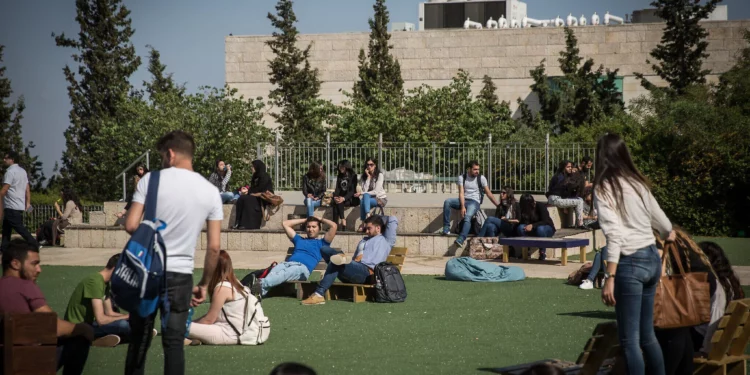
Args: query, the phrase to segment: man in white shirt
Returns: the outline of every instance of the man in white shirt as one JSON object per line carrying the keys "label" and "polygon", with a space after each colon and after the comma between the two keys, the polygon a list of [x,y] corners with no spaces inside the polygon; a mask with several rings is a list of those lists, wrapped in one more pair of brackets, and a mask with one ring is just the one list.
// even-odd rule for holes
{"label": "man in white shirt", "polygon": [[[204,302],[207,294],[206,288],[216,267],[220,248],[220,231],[223,214],[222,204],[218,189],[193,170],[192,162],[195,149],[194,137],[180,130],[168,133],[159,140],[157,148],[162,158],[156,212],[156,218],[166,223],[167,227],[161,232],[166,249],[167,292],[170,306],[166,327],[161,333],[165,357],[164,374],[184,374],[185,367],[183,343],[189,308]],[[150,345],[156,313],[146,319],[135,315],[130,317],[131,336],[125,367],[125,374],[144,374],[146,353]],[[139,181],[125,225],[127,231],[132,234],[139,226],[144,209],[150,177],[149,173]],[[204,222],[207,222],[207,245],[203,276],[197,286],[193,287],[193,274],[195,250]]]}
{"label": "man in white shirt", "polygon": [[30,192],[30,188],[26,171],[17,164],[18,158],[18,154],[13,151],[8,151],[3,157],[4,164],[8,167],[2,181],[2,187],[0,190],[0,222],[2,222],[2,242],[0,245],[0,253],[6,250],[10,243],[12,231],[14,230],[23,237],[27,243],[38,249],[39,245],[37,241],[25,227],[23,223],[23,214],[31,205]]}
{"label": "man in white shirt", "polygon": [[480,164],[476,161],[470,161],[466,173],[458,177],[459,198],[450,198],[444,201],[443,229],[442,234],[447,236],[450,232],[450,217],[452,209],[460,209],[461,215],[463,220],[459,228],[460,232],[455,242],[456,245],[463,246],[465,240],[468,235],[471,228],[471,221],[480,208],[484,195],[487,195],[496,207],[498,203],[488,186],[488,182],[484,176],[480,175]]}

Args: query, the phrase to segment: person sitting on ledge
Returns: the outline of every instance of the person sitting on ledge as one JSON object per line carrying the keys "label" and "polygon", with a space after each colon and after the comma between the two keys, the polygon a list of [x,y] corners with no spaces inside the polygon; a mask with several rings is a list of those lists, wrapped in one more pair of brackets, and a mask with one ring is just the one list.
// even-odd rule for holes
{"label": "person sitting on ledge", "polygon": [[387,203],[387,196],[384,187],[385,175],[381,171],[375,158],[368,158],[365,163],[363,175],[361,175],[361,181],[360,192],[355,193],[354,197],[359,198],[361,203],[360,208],[360,220],[363,222],[358,231],[363,233],[364,229],[364,222],[368,216],[371,208],[376,206],[383,208]]}
{"label": "person sitting on ledge", "polygon": [[374,268],[380,263],[385,261],[396,241],[396,234],[398,226],[398,219],[393,216],[385,216],[373,215],[365,220],[365,236],[359,243],[353,257],[340,253],[331,256],[324,276],[315,292],[308,298],[302,301],[302,305],[317,305],[325,303],[324,295],[338,277],[342,282],[360,284],[365,283],[374,272]]}
{"label": "person sitting on ledge", "polygon": [[223,204],[226,204],[239,198],[239,195],[237,195],[227,188],[232,175],[232,166],[226,163],[221,159],[217,159],[216,164],[215,171],[210,175],[208,180],[212,185],[216,186],[219,191]]}
{"label": "person sitting on ledge", "polygon": [[455,245],[462,246],[471,228],[471,221],[479,210],[485,195],[487,195],[494,205],[498,206],[499,204],[490,190],[486,178],[480,174],[480,164],[476,161],[471,161],[468,165],[466,171],[463,175],[458,176],[458,181],[459,197],[446,199],[444,202],[443,213],[443,229],[442,234],[447,236],[450,232],[450,221],[451,209],[460,209],[462,220],[460,227],[460,232],[455,241]]}
{"label": "person sitting on ledge", "polygon": [[262,222],[264,201],[260,198],[251,194],[262,193],[268,191],[274,193],[273,184],[270,176],[266,171],[266,165],[260,160],[254,160],[251,165],[252,175],[250,187],[247,194],[241,194],[235,205],[236,219],[233,229],[260,229]]}
{"label": "person sitting on ledge", "polygon": [[[329,220],[311,216],[306,219],[285,220],[282,224],[287,235],[294,245],[294,251],[288,260],[277,265],[259,282],[252,275],[251,282],[251,289],[253,294],[259,298],[266,295],[270,289],[287,281],[306,281],[322,258],[328,262],[331,256],[337,253],[330,246],[337,232],[337,224]],[[305,223],[306,238],[302,237],[294,231],[295,226]],[[330,227],[322,239],[318,238],[323,223]]]}
{"label": "person sitting on ledge", "polygon": [[496,210],[496,216],[487,218],[480,231],[477,237],[495,237],[501,234],[506,237],[513,237],[517,226],[519,222],[517,218],[520,211],[519,205],[514,196],[514,190],[509,186],[505,186],[501,192],[501,201]]}
{"label": "person sitting on ledge", "polygon": [[578,191],[579,186],[582,181],[585,187],[585,180],[578,181],[573,172],[573,165],[570,161],[564,160],[559,165],[555,175],[551,178],[546,196],[548,197],[548,204],[556,207],[565,209],[564,212],[567,213],[567,208],[574,208],[576,221],[575,226],[581,228],[583,227],[583,200],[577,196],[577,193],[583,193],[582,189]]}
{"label": "person sitting on ledge", "polygon": [[[552,237],[555,232],[554,222],[552,221],[547,208],[544,204],[538,204],[530,193],[522,194],[520,201],[520,207],[519,224],[517,228],[517,235],[520,237],[528,236],[545,237]],[[546,248],[539,248],[539,260],[546,260]]]}
{"label": "person sitting on ledge", "polygon": [[314,216],[315,208],[320,207],[327,187],[326,176],[323,170],[323,166],[318,162],[311,162],[309,168],[308,173],[303,176],[302,188],[304,199],[304,203],[307,209],[307,216],[310,217]]}

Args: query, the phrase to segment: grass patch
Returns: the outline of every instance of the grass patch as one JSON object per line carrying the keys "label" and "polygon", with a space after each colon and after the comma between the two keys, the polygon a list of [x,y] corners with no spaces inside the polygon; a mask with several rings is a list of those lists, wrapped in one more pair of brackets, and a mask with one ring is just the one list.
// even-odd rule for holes
{"label": "grass patch", "polygon": [[[431,276],[404,276],[409,295],[407,302],[399,304],[354,303],[346,301],[333,301],[321,306],[301,306],[295,298],[271,298],[263,301],[263,306],[272,323],[271,337],[265,345],[254,347],[229,346],[223,347],[202,346],[186,348],[187,374],[267,374],[277,364],[287,361],[297,361],[310,365],[322,374],[380,373],[393,374],[479,373],[478,368],[506,366],[546,358],[556,358],[575,361],[597,322],[614,320],[614,311],[601,303],[599,290],[585,291],[564,284],[562,280],[534,279],[511,283],[484,283],[450,282]],[[98,271],[93,267],[46,266],[38,281],[53,310],[63,313],[69,297],[78,281],[88,273]],[[92,348],[85,374],[122,373],[127,346],[123,345],[114,349]],[[150,350],[146,372],[155,374],[163,372],[163,353],[160,340],[156,340]],[[205,312],[209,305],[202,305],[196,312],[196,316]]]}

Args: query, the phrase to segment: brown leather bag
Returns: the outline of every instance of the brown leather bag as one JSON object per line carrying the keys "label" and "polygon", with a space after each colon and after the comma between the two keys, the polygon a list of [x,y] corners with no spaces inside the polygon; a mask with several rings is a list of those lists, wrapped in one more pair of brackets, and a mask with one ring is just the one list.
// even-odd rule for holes
{"label": "brown leather bag", "polygon": [[284,201],[282,197],[274,194],[269,191],[265,191],[267,192],[259,193],[255,193],[251,195],[256,196],[267,202],[269,204],[274,207],[280,206]]}
{"label": "brown leather bag", "polygon": [[667,260],[670,256],[674,257],[675,262],[678,266],[680,273],[662,276],[657,287],[654,302],[654,326],[663,329],[696,326],[710,321],[710,293],[707,272],[685,272],[678,249],[674,243],[667,243],[662,256],[662,270],[666,266]]}

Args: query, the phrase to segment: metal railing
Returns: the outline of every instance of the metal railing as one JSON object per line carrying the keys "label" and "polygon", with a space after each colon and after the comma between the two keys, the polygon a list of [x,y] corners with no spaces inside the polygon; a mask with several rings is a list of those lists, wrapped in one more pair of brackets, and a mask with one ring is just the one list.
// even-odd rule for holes
{"label": "metal railing", "polygon": [[[33,234],[43,223],[52,218],[59,216],[53,205],[32,205],[33,208],[31,212],[24,212],[23,219],[25,227]],[[90,205],[88,206],[83,206],[83,223],[89,223],[89,213],[95,211],[103,211],[103,206],[99,205]]]}
{"label": "metal railing", "polygon": [[150,170],[150,150],[148,150],[142,154],[137,158],[116,177],[120,178],[121,176],[122,180],[123,196],[122,200],[125,201],[127,200],[127,175],[130,170],[139,162],[145,158],[146,164],[146,168]]}
{"label": "metal railing", "polygon": [[585,156],[594,156],[595,145],[587,143],[569,143],[563,144],[551,143],[548,136],[537,144],[493,142],[491,135],[484,142],[448,143],[382,142],[382,134],[376,142],[351,143],[331,142],[329,134],[325,143],[305,143],[281,144],[279,137],[273,144],[257,144],[257,153],[267,166],[276,190],[301,190],[302,176],[307,172],[310,162],[317,161],[324,164],[330,188],[335,184],[337,163],[343,159],[349,160],[357,173],[361,173],[365,160],[369,157],[377,158],[380,169],[386,174],[386,186],[391,190],[418,192],[428,191],[437,192],[442,190],[439,185],[445,186],[456,182],[456,177],[464,172],[465,166],[469,161],[476,160],[480,163],[482,173],[487,179],[491,190],[497,191],[506,186],[511,186],[514,190],[535,193],[543,193],[559,162],[563,160],[570,160],[576,164]]}

